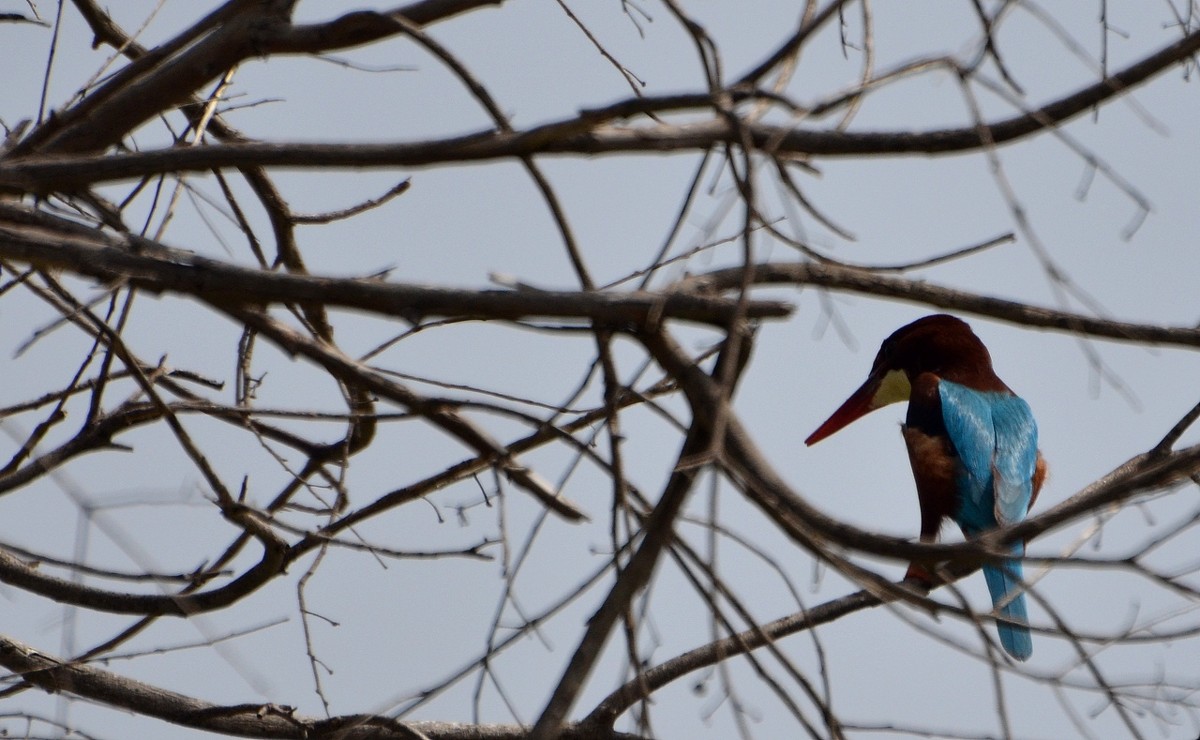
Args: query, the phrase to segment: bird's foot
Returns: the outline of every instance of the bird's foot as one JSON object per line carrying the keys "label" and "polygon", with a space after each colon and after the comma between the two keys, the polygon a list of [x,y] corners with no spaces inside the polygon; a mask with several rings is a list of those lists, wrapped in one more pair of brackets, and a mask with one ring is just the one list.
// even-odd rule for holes
{"label": "bird's foot", "polygon": [[904,583],[917,586],[927,591],[933,588],[939,581],[922,565],[915,563],[911,563],[905,576]]}

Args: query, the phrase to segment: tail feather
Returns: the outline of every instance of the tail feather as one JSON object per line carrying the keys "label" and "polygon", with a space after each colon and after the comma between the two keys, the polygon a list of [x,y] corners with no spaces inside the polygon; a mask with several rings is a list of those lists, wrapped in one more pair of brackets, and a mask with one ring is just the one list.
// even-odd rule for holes
{"label": "tail feather", "polygon": [[1009,560],[1002,563],[984,565],[982,569],[990,592],[993,605],[999,606],[999,614],[1012,622],[996,622],[1001,645],[1015,660],[1026,661],[1032,654],[1032,641],[1030,632],[1027,626],[1028,622],[1025,596],[1019,585],[1022,575],[1021,563],[1017,560]]}

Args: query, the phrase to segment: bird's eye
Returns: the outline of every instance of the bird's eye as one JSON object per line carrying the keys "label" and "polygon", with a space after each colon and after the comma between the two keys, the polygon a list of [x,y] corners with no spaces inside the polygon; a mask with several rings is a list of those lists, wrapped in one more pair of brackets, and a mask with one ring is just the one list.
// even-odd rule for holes
{"label": "bird's eye", "polygon": [[878,354],[878,359],[882,362],[887,362],[892,359],[893,351],[893,344],[891,341],[887,341],[882,345]]}
{"label": "bird's eye", "polygon": [[886,345],[880,348],[872,365],[872,371],[877,370],[887,365],[889,361],[889,355],[890,353]]}

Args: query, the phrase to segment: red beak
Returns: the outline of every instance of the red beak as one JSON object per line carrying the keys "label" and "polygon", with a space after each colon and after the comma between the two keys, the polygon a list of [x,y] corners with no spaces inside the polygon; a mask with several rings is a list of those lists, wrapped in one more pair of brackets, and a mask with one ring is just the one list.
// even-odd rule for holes
{"label": "red beak", "polygon": [[848,398],[838,409],[805,440],[805,445],[810,446],[830,436],[875,409],[874,400],[881,384],[881,379],[873,375]]}

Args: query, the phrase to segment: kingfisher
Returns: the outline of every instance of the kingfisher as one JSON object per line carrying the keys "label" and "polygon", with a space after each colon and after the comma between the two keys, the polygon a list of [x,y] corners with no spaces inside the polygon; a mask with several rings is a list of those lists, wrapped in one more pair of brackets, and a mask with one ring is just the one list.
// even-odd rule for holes
{"label": "kingfisher", "polygon": [[[988,350],[966,322],[946,314],[926,316],[897,330],[882,343],[866,381],[805,441],[810,447],[870,412],[896,402],[908,401],[906,420],[902,428],[919,499],[921,542],[935,542],[943,520],[952,518],[968,538],[999,526],[1008,526],[1024,520],[1045,479],[1046,467],[1038,449],[1036,424],[1030,407],[995,374]],[[1019,558],[982,565],[993,604],[1002,619],[996,622],[1001,645],[1014,658],[1023,662],[1033,654],[1025,596],[1021,587],[1022,567]],[[933,586],[935,580],[923,566],[912,563],[905,578]],[[1012,543],[1010,552],[1018,558],[1024,555],[1024,542]]]}

